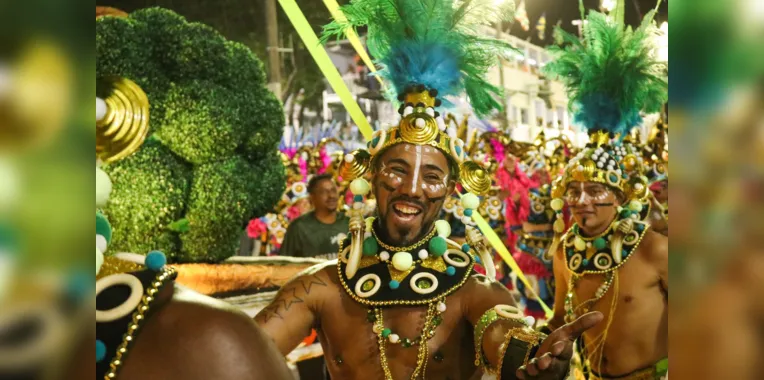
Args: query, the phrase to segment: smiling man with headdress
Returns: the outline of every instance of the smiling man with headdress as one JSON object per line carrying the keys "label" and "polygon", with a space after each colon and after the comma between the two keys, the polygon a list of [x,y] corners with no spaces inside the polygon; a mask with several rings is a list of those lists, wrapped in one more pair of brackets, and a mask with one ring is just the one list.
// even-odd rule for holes
{"label": "smiling man with headdress", "polygon": [[[456,2],[452,0],[358,0],[343,8],[349,22],[335,22],[325,29],[327,35],[342,34],[347,26],[368,25],[367,45],[382,67],[381,74],[401,104],[399,125],[375,132],[367,150],[356,151],[346,158],[342,176],[356,176],[349,188],[355,193],[348,238],[341,247],[338,261],[312,268],[285,286],[272,304],[257,315],[257,321],[272,336],[282,353],[289,353],[313,327],[317,329],[331,377],[340,379],[469,378],[481,368],[507,378],[561,379],[568,371],[573,339],[602,319],[601,313],[590,313],[546,336],[532,330],[513,305],[514,300],[506,288],[492,279],[495,274],[488,248],[477,230],[468,227],[465,245],[454,244],[448,222],[436,220],[445,200],[460,183],[467,192],[461,198],[468,215],[480,206],[478,196],[489,190],[491,181],[483,167],[467,159],[463,141],[444,132],[446,127],[437,109],[447,97],[467,93],[477,114],[485,114],[499,105],[491,94],[500,91],[485,81],[484,74],[496,61],[496,56],[509,48],[506,44],[474,35],[480,24],[490,23],[505,14],[491,2]],[[363,198],[373,190],[377,203],[378,219],[362,219]],[[476,275],[472,269],[478,257],[485,265],[488,276]],[[371,185],[361,178],[368,171],[372,172]]]}
{"label": "smiling man with headdress", "polygon": [[[583,350],[591,371],[589,379],[658,379],[668,371],[668,239],[653,231],[640,213],[649,194],[648,180],[638,166],[640,160],[621,142],[626,133],[643,120],[639,112],[656,113],[667,99],[667,84],[663,65],[655,60],[650,42],[654,28],[652,10],[637,29],[625,28],[617,14],[613,19],[596,12],[590,12],[581,39],[563,32],[566,47],[553,49],[554,59],[544,69],[565,82],[577,122],[588,129],[591,139],[587,147],[569,162],[562,176],[554,182],[551,207],[559,214],[554,224],[555,238],[550,249],[554,254],[554,274],[556,282],[555,314],[548,326],[555,327],[593,310],[602,311],[607,321],[583,333]],[[576,222],[566,232],[562,212],[566,202]]]}

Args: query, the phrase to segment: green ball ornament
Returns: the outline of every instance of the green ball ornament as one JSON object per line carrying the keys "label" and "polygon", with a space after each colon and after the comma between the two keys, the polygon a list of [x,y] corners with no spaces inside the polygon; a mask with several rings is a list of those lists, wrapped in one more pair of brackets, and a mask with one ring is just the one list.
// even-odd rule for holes
{"label": "green ball ornament", "polygon": [[96,206],[105,206],[108,201],[110,195],[112,190],[112,184],[111,180],[107,174],[100,168],[96,166]]}
{"label": "green ball ornament", "polygon": [[435,256],[442,256],[446,252],[447,248],[447,243],[444,237],[436,236],[431,239],[429,243],[429,253]]}
{"label": "green ball ornament", "polygon": [[629,209],[637,213],[641,211],[643,207],[642,203],[637,200],[631,200],[633,201],[629,202]]}
{"label": "green ball ornament", "polygon": [[110,224],[104,215],[96,212],[96,235],[102,235],[106,239],[107,243],[111,243],[112,232]]}
{"label": "green ball ornament", "polygon": [[447,221],[443,220],[437,220],[435,223],[435,228],[438,236],[445,238],[449,237],[451,234],[451,227],[449,223]]}
{"label": "green ball ornament", "polygon": [[604,249],[606,247],[606,243],[605,239],[604,239],[600,237],[600,238],[595,239],[593,242],[593,246],[598,250]]}
{"label": "green ball ornament", "polygon": [[471,193],[467,193],[463,195],[461,199],[461,203],[464,208],[471,209],[476,209],[479,207],[480,201],[478,197],[475,194]]}
{"label": "green ball ornament", "polygon": [[363,254],[367,256],[372,256],[377,254],[378,250],[378,244],[375,238],[373,237],[369,237],[363,240]]}

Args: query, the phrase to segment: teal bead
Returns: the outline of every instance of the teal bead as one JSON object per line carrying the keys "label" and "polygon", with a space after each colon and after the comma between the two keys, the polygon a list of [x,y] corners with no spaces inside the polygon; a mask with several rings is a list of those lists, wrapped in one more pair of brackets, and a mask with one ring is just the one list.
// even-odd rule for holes
{"label": "teal bead", "polygon": [[392,332],[391,329],[387,328],[384,328],[382,332],[382,334],[383,338],[387,338]]}
{"label": "teal bead", "polygon": [[593,245],[596,249],[600,250],[605,248],[606,246],[606,242],[604,238],[600,237],[593,241]]}
{"label": "teal bead", "polygon": [[153,251],[146,255],[145,262],[145,266],[149,269],[153,271],[160,271],[166,264],[166,256],[162,252],[158,251]]}
{"label": "teal bead", "polygon": [[461,246],[463,252],[468,253],[470,250],[470,245],[466,243],[462,245],[462,248]]}
{"label": "teal bead", "polygon": [[376,146],[379,142],[380,138],[380,136],[376,136],[371,140],[370,147]]}
{"label": "teal bead", "polygon": [[100,340],[96,340],[96,362],[100,362],[105,358],[106,354],[106,345]]}
{"label": "teal bead", "polygon": [[459,156],[461,155],[461,151],[462,151],[461,147],[457,145],[455,145],[455,151],[458,157]]}
{"label": "teal bead", "polygon": [[589,260],[587,259],[583,259],[582,262],[583,265],[586,266],[588,265]]}
{"label": "teal bead", "polygon": [[631,213],[631,211],[627,209],[625,209],[620,212],[620,216],[623,218],[627,218],[630,217]]}
{"label": "teal bead", "polygon": [[472,216],[473,212],[473,210],[471,209],[465,209],[464,211],[464,215],[470,217]]}
{"label": "teal bead", "polygon": [[363,244],[362,251],[363,249],[363,254],[367,256],[372,256],[377,254],[378,250],[378,244],[375,238],[373,237],[369,237],[365,239],[364,238]]}
{"label": "teal bead", "polygon": [[399,288],[400,284],[399,282],[395,280],[391,280],[389,283],[389,287],[394,290]]}
{"label": "teal bead", "polygon": [[447,243],[444,237],[437,236],[432,238],[429,242],[429,254],[436,256],[441,256],[446,252],[447,248]]}
{"label": "teal bead", "polygon": [[617,175],[613,174],[610,174],[609,177],[610,181],[614,183],[618,182],[619,179]]}
{"label": "teal bead", "polygon": [[448,266],[446,270],[446,274],[450,276],[451,276],[455,275],[456,271],[456,269],[452,266]]}
{"label": "teal bead", "polygon": [[641,233],[644,229],[644,225],[640,223],[635,223],[634,227],[637,231]]}
{"label": "teal bead", "polygon": [[112,230],[110,224],[104,215],[100,213],[96,213],[96,235],[102,235],[106,239],[107,243],[110,243],[112,235]]}

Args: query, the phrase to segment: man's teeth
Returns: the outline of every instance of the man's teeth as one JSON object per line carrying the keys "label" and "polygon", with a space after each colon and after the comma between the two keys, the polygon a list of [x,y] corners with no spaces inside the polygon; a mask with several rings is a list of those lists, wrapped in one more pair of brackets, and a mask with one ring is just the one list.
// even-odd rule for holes
{"label": "man's teeth", "polygon": [[418,214],[419,210],[415,208],[407,206],[401,205],[395,205],[395,209],[400,212],[406,214]]}

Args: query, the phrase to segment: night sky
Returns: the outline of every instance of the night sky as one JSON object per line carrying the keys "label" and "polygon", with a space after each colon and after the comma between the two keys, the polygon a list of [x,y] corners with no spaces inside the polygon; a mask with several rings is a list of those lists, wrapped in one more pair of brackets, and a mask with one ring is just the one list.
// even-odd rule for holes
{"label": "night sky", "polygon": [[[511,27],[511,34],[525,40],[530,37],[530,42],[543,47],[553,43],[552,31],[559,20],[562,20],[561,26],[570,33],[577,33],[577,27],[571,24],[572,20],[581,19],[578,7],[579,0],[525,0],[525,4],[528,15],[530,28],[527,32],[523,30],[518,22],[514,22]],[[639,25],[643,15],[655,7],[657,0],[625,0],[625,22],[630,25]],[[542,42],[538,37],[538,33],[536,29],[536,24],[539,18],[546,11],[546,25],[545,38]],[[667,0],[663,0],[656,18],[659,24],[668,20],[668,7]],[[585,9],[599,9],[600,0],[584,0]],[[520,7],[520,0],[516,0],[516,7]],[[636,6],[639,6],[639,13]]]}

